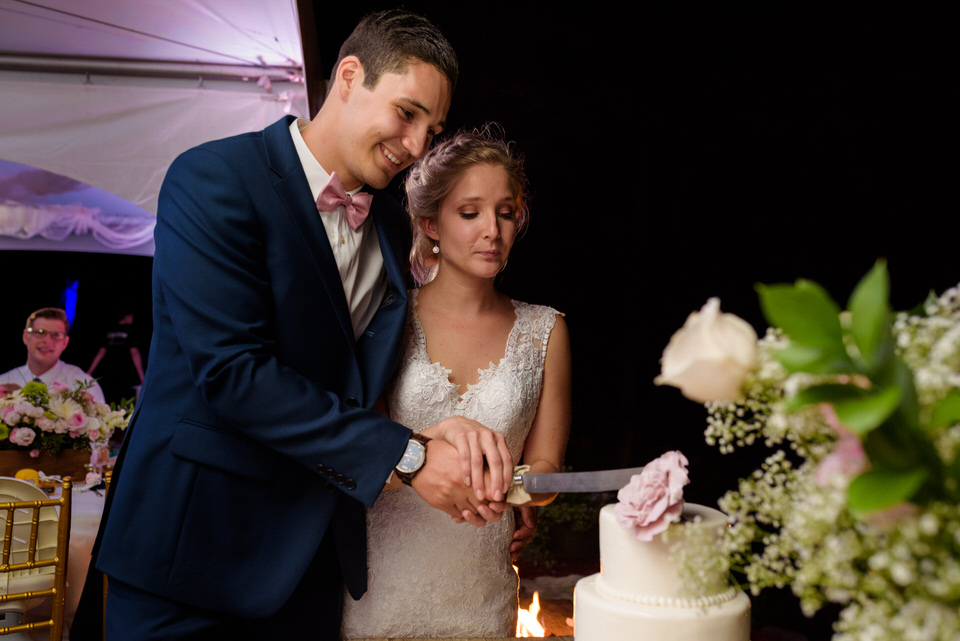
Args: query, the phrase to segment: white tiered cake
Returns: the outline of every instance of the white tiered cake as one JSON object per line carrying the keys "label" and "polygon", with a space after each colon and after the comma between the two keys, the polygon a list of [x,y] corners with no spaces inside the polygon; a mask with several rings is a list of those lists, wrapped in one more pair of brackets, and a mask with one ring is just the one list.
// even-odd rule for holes
{"label": "white tiered cake", "polygon": [[[574,598],[575,641],[748,641],[750,630],[750,601],[743,592],[725,584],[724,577],[717,577],[715,584],[704,589],[700,596],[682,596],[677,567],[669,559],[671,546],[684,544],[682,534],[677,535],[674,530],[685,526],[681,523],[672,524],[669,541],[663,541],[664,534],[655,535],[650,542],[639,541],[632,531],[617,522],[614,505],[607,505],[600,512],[600,540],[601,572],[582,579],[577,583]],[[684,519],[699,517],[706,523],[722,526],[727,518],[717,510],[689,503],[684,506]]]}

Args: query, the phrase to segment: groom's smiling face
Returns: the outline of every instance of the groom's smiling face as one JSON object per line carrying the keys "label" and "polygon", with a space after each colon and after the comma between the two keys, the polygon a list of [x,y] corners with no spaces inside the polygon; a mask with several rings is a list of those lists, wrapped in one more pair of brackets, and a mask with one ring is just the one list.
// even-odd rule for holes
{"label": "groom's smiling face", "polygon": [[451,100],[451,88],[448,80],[435,66],[419,61],[411,61],[401,73],[383,73],[374,87],[370,88],[363,85],[362,65],[356,60],[357,69],[346,80],[344,90],[346,102],[342,117],[341,147],[343,154],[344,175],[340,176],[346,189],[352,189],[364,184],[383,189],[400,172],[425,154],[434,137],[443,130]]}

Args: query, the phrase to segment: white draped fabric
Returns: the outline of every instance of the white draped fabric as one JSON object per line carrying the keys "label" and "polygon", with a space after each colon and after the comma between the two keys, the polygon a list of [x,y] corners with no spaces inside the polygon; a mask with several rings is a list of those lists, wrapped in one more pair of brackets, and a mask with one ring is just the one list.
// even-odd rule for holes
{"label": "white draped fabric", "polygon": [[62,241],[72,234],[79,236],[89,233],[100,243],[110,249],[121,250],[139,246],[151,240],[155,223],[154,217],[102,212],[96,208],[88,208],[81,205],[55,205],[33,206],[16,203],[0,204],[0,235],[21,239],[28,239],[37,236],[50,240]]}
{"label": "white draped fabric", "polygon": [[259,130],[288,113],[302,115],[301,100],[293,103],[293,96],[209,89],[200,87],[152,86],[85,83],[83,77],[77,76],[73,84],[38,80],[4,81],[0,93],[0,157],[68,177],[117,195],[151,213],[155,213],[160,184],[168,167],[178,154],[200,143],[247,131]]}
{"label": "white draped fabric", "polygon": [[286,114],[308,117],[296,0],[141,0],[134,11],[126,0],[48,0],[40,4],[0,0],[0,158],[75,180],[117,196],[143,210],[116,208],[93,202],[21,198],[0,192],[0,249],[53,249],[102,252],[92,244],[113,249],[150,239],[160,186],[167,169],[178,154],[203,142],[263,128]]}

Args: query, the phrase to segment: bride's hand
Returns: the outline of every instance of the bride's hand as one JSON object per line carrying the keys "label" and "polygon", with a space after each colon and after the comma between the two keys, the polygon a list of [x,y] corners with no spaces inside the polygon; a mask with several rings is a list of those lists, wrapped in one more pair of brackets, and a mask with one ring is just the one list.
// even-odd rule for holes
{"label": "bride's hand", "polygon": [[[512,480],[513,463],[503,435],[491,430],[474,420],[459,416],[453,416],[422,431],[427,437],[442,439],[456,447],[459,454],[464,484],[473,488],[478,500],[503,501]],[[489,468],[489,477],[484,481],[484,461]]]}

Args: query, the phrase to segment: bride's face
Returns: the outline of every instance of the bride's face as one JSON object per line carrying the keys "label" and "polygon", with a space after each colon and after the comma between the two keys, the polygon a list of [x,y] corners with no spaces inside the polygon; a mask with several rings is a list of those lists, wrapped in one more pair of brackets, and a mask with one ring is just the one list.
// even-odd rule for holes
{"label": "bride's face", "polygon": [[483,163],[472,166],[465,171],[443,203],[437,221],[424,221],[427,235],[439,243],[440,270],[456,270],[469,275],[492,279],[505,265],[517,233],[517,199],[511,188],[507,172],[499,165]]}

